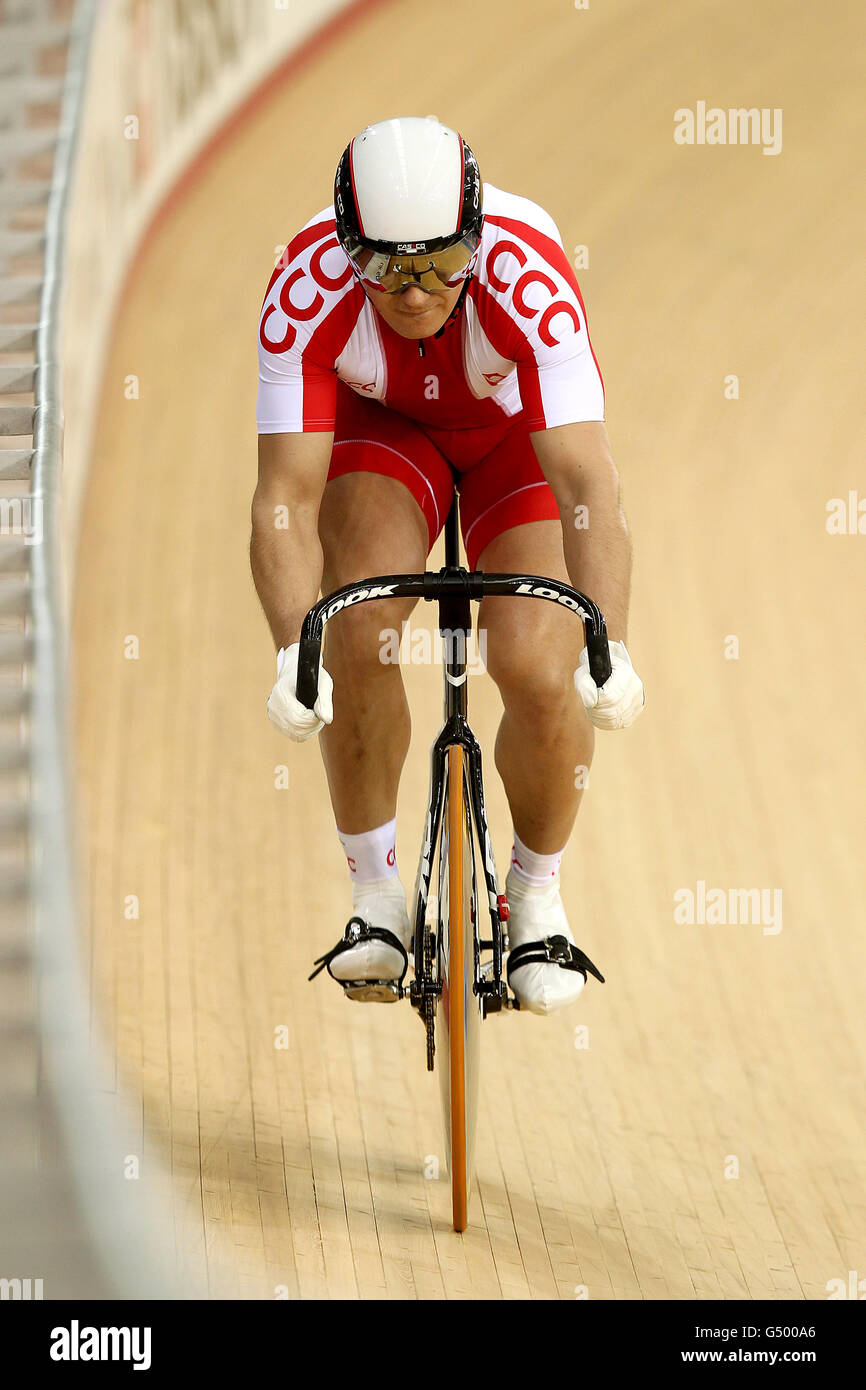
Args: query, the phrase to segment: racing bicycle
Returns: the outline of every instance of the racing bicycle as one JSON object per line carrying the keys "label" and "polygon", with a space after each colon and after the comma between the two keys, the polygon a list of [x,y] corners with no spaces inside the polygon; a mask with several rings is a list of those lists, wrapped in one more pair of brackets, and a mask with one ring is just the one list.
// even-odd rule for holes
{"label": "racing bicycle", "polygon": [[353,605],[396,596],[438,602],[444,673],[444,724],[432,746],[430,788],[414,894],[412,981],[405,985],[411,955],[395,935],[352,916],[340,944],[316,961],[311,980],[341,952],[366,939],[379,938],[398,949],[405,960],[401,977],[387,980],[339,981],[350,998],[393,1002],[407,997],[425,1026],[427,1069],[433,1071],[440,1051],[439,1078],[455,1231],[466,1228],[478,1103],[481,1022],[490,1014],[520,1007],[508,983],[517,965],[551,961],[603,981],[603,977],[583,952],[559,934],[511,950],[503,979],[509,905],[499,884],[485,811],[481,748],[468,723],[467,648],[472,629],[471,602],[490,596],[530,597],[559,604],[583,620],[591,675],[600,688],[612,671],[604,616],[590,598],[564,583],[534,575],[472,572],[460,565],[457,489],[445,525],[445,566],[437,572],[379,576],[345,585],[322,599],[306,614],[300,638],[297,697],[310,710],[315,703],[324,624]]}

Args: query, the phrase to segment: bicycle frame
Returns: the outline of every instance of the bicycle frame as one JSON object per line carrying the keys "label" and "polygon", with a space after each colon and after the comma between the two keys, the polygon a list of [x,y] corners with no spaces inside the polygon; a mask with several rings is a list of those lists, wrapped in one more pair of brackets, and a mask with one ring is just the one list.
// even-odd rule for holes
{"label": "bicycle frame", "polygon": [[[481,996],[483,1013],[501,1009],[507,1001],[508,992],[502,981],[504,899],[500,893],[484,801],[481,748],[467,721],[467,648],[472,629],[472,619],[469,592],[446,592],[439,597],[439,629],[444,643],[444,724],[431,749],[431,775],[423,842],[415,887],[414,947],[415,978],[410,987],[410,1000],[424,1018],[425,996],[439,997],[441,982],[427,974],[423,942],[431,876],[437,844],[442,825],[448,747],[459,745],[463,749],[466,785],[462,788],[474,837],[480,849],[491,927],[489,939],[482,939],[479,924],[475,923],[474,993]],[[446,523],[444,576],[463,572],[459,566],[459,536],[456,504],[452,505]],[[483,979],[480,968],[481,951],[493,950],[493,976]],[[433,1069],[432,1038],[428,1050],[428,1071]]]}

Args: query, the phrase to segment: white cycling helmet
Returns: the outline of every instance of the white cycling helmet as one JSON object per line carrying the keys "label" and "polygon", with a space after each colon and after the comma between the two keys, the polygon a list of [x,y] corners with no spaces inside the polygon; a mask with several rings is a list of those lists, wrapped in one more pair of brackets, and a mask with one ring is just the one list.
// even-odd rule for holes
{"label": "white cycling helmet", "polygon": [[357,275],[367,286],[395,293],[411,283],[435,292],[458,285],[473,270],[483,221],[481,180],[475,156],[460,135],[433,118],[401,117],[370,125],[350,142],[340,159],[335,180],[336,233]]}

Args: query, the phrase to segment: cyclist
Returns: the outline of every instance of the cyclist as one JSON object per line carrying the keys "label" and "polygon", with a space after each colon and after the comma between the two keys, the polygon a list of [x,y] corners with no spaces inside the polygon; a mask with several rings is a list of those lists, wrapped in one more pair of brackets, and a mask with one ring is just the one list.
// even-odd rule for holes
{"label": "cyclist", "polygon": [[319,594],[373,574],[421,571],[444,522],[457,469],[462,533],[470,568],[554,576],[592,595],[607,617],[613,673],[599,692],[592,680],[573,615],[533,600],[484,598],[478,617],[487,666],[505,706],[494,749],[513,820],[513,852],[507,883],[510,947],[539,943],[509,977],[521,1007],[544,1015],[578,998],[586,974],[547,955],[551,935],[572,936],[560,896],[560,862],[569,839],[593,749],[594,728],[626,728],[644,707],[644,689],[625,648],[632,550],[604,421],[604,387],[590,341],[580,290],[553,220],[539,205],[481,182],[476,158],[461,136],[429,116],[374,123],[349,142],[337,169],[334,202],[297,233],[271,277],[259,320],[259,475],[252,508],[251,566],[277,649],[277,678],[267,704],[270,721],[293,740],[319,734],[336,822],[351,878],[354,916],[366,924],[359,940],[346,933],[332,955],[330,973],[364,999],[363,981],[393,980],[402,974],[412,931],[395,857],[396,791],[409,742],[410,720],[399,664],[383,658],[382,632],[401,631],[414,602],[390,598],[349,610],[329,629],[314,712],[302,706],[295,695],[300,622]]}

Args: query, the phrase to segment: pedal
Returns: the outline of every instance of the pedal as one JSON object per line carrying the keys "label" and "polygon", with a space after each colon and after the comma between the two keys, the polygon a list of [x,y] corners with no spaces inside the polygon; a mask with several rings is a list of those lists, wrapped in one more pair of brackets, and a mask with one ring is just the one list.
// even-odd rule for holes
{"label": "pedal", "polygon": [[480,996],[482,1017],[486,1018],[500,1013],[510,1006],[506,985],[500,985],[498,992],[493,990]]}
{"label": "pedal", "polygon": [[[324,968],[342,988],[347,997],[359,1002],[394,1002],[404,997],[403,983],[409,966],[409,955],[406,948],[397,936],[388,929],[372,926],[356,914],[348,922],[343,936],[337,944],[314,962],[315,968],[308,979],[313,980]],[[403,958],[403,967],[399,979],[342,979],[334,975],[331,968],[333,961],[362,942],[370,940],[382,941],[396,950]]]}
{"label": "pedal", "polygon": [[363,980],[361,981],[341,981],[347,998],[360,1002],[376,1002],[387,1003],[396,1002],[402,998],[404,992],[396,982],[386,981]]}

